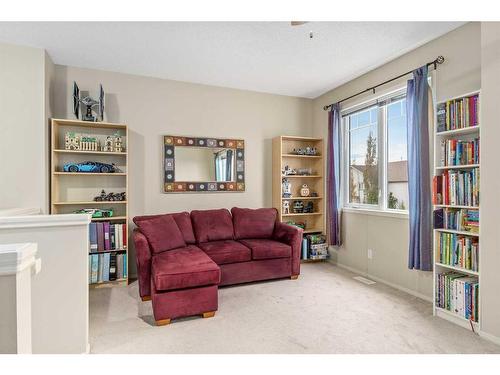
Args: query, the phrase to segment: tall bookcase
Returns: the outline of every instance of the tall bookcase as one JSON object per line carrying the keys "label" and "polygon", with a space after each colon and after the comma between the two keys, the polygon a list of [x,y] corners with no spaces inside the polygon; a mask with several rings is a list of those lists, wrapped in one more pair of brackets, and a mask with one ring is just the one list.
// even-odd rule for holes
{"label": "tall bookcase", "polygon": [[[279,216],[279,220],[286,223],[292,222],[305,224],[304,234],[320,234],[324,232],[325,223],[324,202],[324,146],[323,139],[319,138],[292,136],[278,136],[273,139],[273,206],[278,210]],[[293,205],[294,201],[313,202],[313,211],[306,213],[293,213]],[[306,175],[297,174],[293,175],[283,175],[283,171],[286,166],[296,171],[303,169],[310,170],[310,174]],[[284,179],[289,180],[291,187],[291,197],[283,197],[282,183]],[[301,155],[296,153],[292,150],[304,149],[307,147],[314,148],[318,151],[316,155]],[[303,184],[307,184],[311,192],[317,195],[305,197],[301,196],[300,191]],[[283,212],[283,202],[288,201],[290,206],[289,213]],[[321,261],[319,260],[306,260],[309,261]]]}
{"label": "tall bookcase", "polygon": [[[125,239],[123,247],[112,249],[93,251],[89,250],[89,264],[91,254],[102,254],[107,253],[120,255],[122,264],[122,277],[112,281],[103,281],[92,283],[89,276],[89,286],[93,288],[106,287],[128,284],[128,252],[126,247],[128,234],[128,160],[129,145],[128,140],[128,127],[124,124],[101,122],[89,122],[76,120],[58,119],[52,119],[50,129],[50,162],[51,166],[50,175],[50,214],[57,214],[72,213],[81,209],[112,209],[114,215],[110,217],[92,218],[92,223],[107,222],[114,224],[124,224],[124,229],[121,233]],[[101,147],[91,146],[69,149],[65,148],[65,137],[67,133],[72,133],[92,136],[102,147],[108,137],[120,136],[122,141],[122,151],[104,151]],[[89,161],[113,164],[119,169],[113,173],[65,172],[62,167],[67,163],[80,163]],[[115,201],[94,201],[94,197],[99,196],[102,191],[118,193],[125,192],[125,200]]]}
{"label": "tall bookcase", "polygon": [[433,219],[434,249],[433,253],[434,265],[434,315],[438,316],[466,328],[476,331],[480,331],[481,317],[480,287],[481,281],[481,253],[480,240],[481,236],[480,225],[479,183],[480,165],[480,91],[475,91],[437,103],[434,138]]}

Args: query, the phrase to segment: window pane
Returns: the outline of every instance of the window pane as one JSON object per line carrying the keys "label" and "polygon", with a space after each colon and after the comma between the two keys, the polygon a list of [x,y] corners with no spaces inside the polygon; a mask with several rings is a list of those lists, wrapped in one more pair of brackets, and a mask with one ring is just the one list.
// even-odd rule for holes
{"label": "window pane", "polygon": [[388,137],[387,152],[388,152],[387,159],[387,183],[388,205],[388,209],[395,209],[408,210],[408,186],[407,163],[407,137],[406,114],[406,99],[404,99],[387,105],[387,132]]}
{"label": "window pane", "polygon": [[355,203],[378,205],[378,165],[377,142],[378,123],[377,116],[377,106],[361,112],[349,115],[349,124],[355,124],[355,126],[349,126],[349,203]]}

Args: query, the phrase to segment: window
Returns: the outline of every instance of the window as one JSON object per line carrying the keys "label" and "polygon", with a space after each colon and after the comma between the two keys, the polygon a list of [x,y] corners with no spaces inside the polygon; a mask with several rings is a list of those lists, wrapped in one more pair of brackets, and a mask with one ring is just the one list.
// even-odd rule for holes
{"label": "window", "polygon": [[377,102],[347,113],[343,115],[345,175],[344,197],[345,207],[362,207],[371,209],[390,210],[407,210],[408,203],[406,111],[406,102],[404,89],[388,97],[380,98]]}

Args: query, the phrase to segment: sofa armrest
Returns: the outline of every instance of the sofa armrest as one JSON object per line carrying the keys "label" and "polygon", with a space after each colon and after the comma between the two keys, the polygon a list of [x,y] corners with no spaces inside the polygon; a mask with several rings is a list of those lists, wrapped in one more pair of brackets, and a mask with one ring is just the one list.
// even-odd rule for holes
{"label": "sofa armrest", "polygon": [[137,268],[139,287],[139,292],[142,299],[144,300],[148,299],[151,295],[151,251],[147,240],[145,236],[137,229],[133,229],[133,240],[135,248]]}
{"label": "sofa armrest", "polygon": [[287,244],[292,247],[292,276],[299,275],[300,273],[300,260],[302,243],[303,233],[303,229],[294,226],[279,222],[277,222],[275,226],[273,235],[273,239]]}

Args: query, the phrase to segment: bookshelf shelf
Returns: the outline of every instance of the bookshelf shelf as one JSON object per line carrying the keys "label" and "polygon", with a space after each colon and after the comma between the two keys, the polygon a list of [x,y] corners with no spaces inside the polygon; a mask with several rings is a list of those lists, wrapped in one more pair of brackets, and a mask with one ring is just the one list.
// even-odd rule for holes
{"label": "bookshelf shelf", "polygon": [[314,159],[316,158],[319,159],[323,157],[320,155],[308,155],[290,154],[282,154],[283,157],[288,158],[297,158]]}
{"label": "bookshelf shelf", "polygon": [[298,213],[282,214],[283,217],[294,216],[309,216],[318,215],[322,215],[322,213],[320,212],[314,212],[310,213]]}
{"label": "bookshelf shelf", "polygon": [[452,270],[469,275],[475,276],[479,276],[479,272],[465,269],[463,268],[445,264],[437,262],[435,264],[436,266]]}
{"label": "bookshelf shelf", "polygon": [[315,200],[322,199],[322,197],[308,197],[295,196],[287,198],[282,198],[282,200]]}
{"label": "bookshelf shelf", "polygon": [[65,172],[57,171],[52,173],[54,174],[52,175],[77,176],[100,176],[104,177],[109,176],[127,176],[127,173],[123,172],[107,173],[100,173],[80,172]]}
{"label": "bookshelf shelf", "polygon": [[[278,136],[273,139],[272,196],[273,205],[278,211],[279,221],[305,227],[303,232],[305,241],[303,252],[309,255],[322,253],[321,244],[314,245],[312,234],[324,235],[326,216],[324,212],[324,175],[325,157],[324,142],[322,138],[291,136]],[[302,201],[306,204],[313,204],[313,212],[307,213],[293,213],[293,201]],[[316,148],[318,155],[296,155],[293,150],[306,147]],[[285,166],[295,170],[305,169],[309,170],[310,175],[284,175]],[[305,183],[309,188],[311,193],[315,192],[317,196],[302,197],[300,193],[301,188]],[[283,182],[286,178],[289,183],[291,197],[283,197]],[[289,213],[285,214],[283,208],[284,204],[289,204]],[[318,259],[317,261],[324,261],[324,259]]]}
{"label": "bookshelf shelf", "polygon": [[442,228],[438,228],[434,230],[438,232],[452,233],[460,235],[471,236],[475,237],[479,237],[479,233],[476,233],[464,231],[460,231],[449,229]]}
{"label": "bookshelf shelf", "polygon": [[[89,288],[124,286],[128,285],[128,252],[126,248],[128,242],[128,201],[93,201],[94,197],[99,195],[103,189],[108,193],[119,193],[124,192],[128,196],[128,129],[127,125],[104,122],[93,123],[78,120],[58,119],[52,119],[50,125],[50,158],[51,162],[50,199],[50,214],[67,214],[86,208],[99,208],[112,209],[114,216],[91,219],[89,232],[97,233],[91,229],[101,228],[105,231],[98,233],[102,242],[89,249],[89,273],[92,258],[99,261],[98,273],[102,276],[97,283],[90,283],[91,278],[89,274]],[[64,172],[62,167],[67,163],[81,162],[87,160],[117,165],[119,172],[111,173],[104,173]],[[81,136],[89,135],[101,145],[117,151],[103,151],[104,147],[97,147],[100,151],[66,149],[66,133],[71,133],[74,141],[71,145],[76,148],[80,147]],[[111,281],[101,281],[109,278],[105,275],[116,265],[118,279]],[[115,148],[118,135],[121,139],[122,150]],[[108,139],[112,140],[113,145],[105,144]]]}
{"label": "bookshelf shelf", "polygon": [[436,169],[439,170],[458,169],[468,169],[477,168],[481,165],[477,164],[470,164],[468,165],[457,165],[441,166],[437,166]]}
{"label": "bookshelf shelf", "polygon": [[106,205],[113,204],[111,205],[118,204],[126,204],[129,202],[125,201],[68,201],[66,202],[55,202],[52,204],[57,205]]}
{"label": "bookshelf shelf", "polygon": [[57,149],[52,151],[56,153],[71,154],[85,154],[102,155],[127,156],[127,152],[116,152],[96,151],[86,151],[72,150]]}
{"label": "bookshelf shelf", "polygon": [[118,221],[125,220],[128,218],[125,216],[112,216],[114,217],[100,218],[93,218],[90,220],[94,222],[101,221]]}
{"label": "bookshelf shelf", "polygon": [[[467,231],[438,228],[433,229],[434,289],[433,309],[435,315],[468,329],[475,331],[480,329],[481,315],[481,273],[451,264],[463,264],[481,270],[481,233],[479,217],[480,207],[479,199],[480,149],[480,91],[475,91],[437,103],[435,110],[434,149],[433,214],[436,227],[447,226],[446,221],[459,228],[468,227],[479,228],[479,233]],[[458,202],[467,204],[448,204],[451,202]],[[472,316],[478,322],[467,319]],[[459,165],[446,165],[454,162]]]}
{"label": "bookshelf shelf", "polygon": [[436,133],[436,136],[439,137],[453,136],[471,134],[475,133],[479,133],[480,129],[479,125],[476,126],[468,127],[457,129],[439,132]]}

